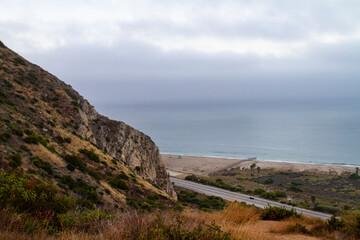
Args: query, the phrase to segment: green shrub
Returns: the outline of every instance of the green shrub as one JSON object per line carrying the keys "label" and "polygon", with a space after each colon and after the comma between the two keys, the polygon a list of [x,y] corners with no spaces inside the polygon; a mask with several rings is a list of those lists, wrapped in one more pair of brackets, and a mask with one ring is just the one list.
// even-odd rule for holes
{"label": "green shrub", "polygon": [[88,200],[94,203],[98,203],[99,201],[99,197],[96,191],[96,188],[87,184],[85,181],[79,178],[75,180],[69,175],[65,175],[60,178],[60,182],[68,186],[70,190],[71,190],[75,193],[76,193]]}
{"label": "green shrub", "polygon": [[116,177],[110,177],[109,180],[110,185],[113,187],[127,191],[131,189],[130,188],[126,182],[118,176]]}
{"label": "green shrub", "polygon": [[264,189],[256,189],[253,191],[255,193],[253,194],[260,195],[266,192]]}
{"label": "green shrub", "polygon": [[88,170],[88,174],[98,181],[100,181],[102,179],[101,175],[94,171]]}
{"label": "green shrub", "polygon": [[351,235],[356,237],[353,239],[360,239],[360,212],[358,211],[352,211],[344,215],[343,214],[341,219],[337,219],[341,221],[343,226],[340,225],[341,228],[342,226],[342,230]]}
{"label": "green shrub", "polygon": [[309,232],[306,227],[306,226],[303,225],[299,223],[294,224],[296,225],[290,225],[287,227],[287,231],[293,233],[308,234]]}
{"label": "green shrub", "polygon": [[228,184],[224,182],[223,181],[222,179],[218,179],[215,181],[214,181],[207,179],[201,178],[194,175],[190,175],[185,177],[185,180],[188,180],[201,183],[207,185],[213,186],[231,191],[238,192],[243,190],[239,187],[235,187]]}
{"label": "green shrub", "polygon": [[289,190],[297,192],[302,192],[303,191],[300,187],[293,185],[289,188]]}
{"label": "green shrub", "polygon": [[213,209],[220,210],[224,209],[225,203],[225,201],[220,197],[213,196],[209,196],[202,200],[200,200],[199,205],[201,209]]}
{"label": "green shrub", "polygon": [[35,84],[38,78],[36,73],[34,72],[30,72],[28,75],[28,79],[30,83]]}
{"label": "green shrub", "polygon": [[261,211],[261,216],[263,220],[275,220],[277,221],[285,219],[291,217],[300,217],[300,216],[296,211],[295,209],[290,209],[292,210],[287,209],[284,207],[268,206]]}
{"label": "green shrub", "polygon": [[281,191],[275,191],[275,195],[280,198],[286,198],[287,196],[285,192]]}
{"label": "green shrub", "polygon": [[199,203],[199,199],[197,197],[197,193],[184,190],[181,190],[179,194],[178,192],[178,201],[188,203],[198,204]]}
{"label": "green shrub", "polygon": [[20,166],[22,162],[21,157],[19,154],[14,154],[9,156],[10,162],[10,166],[14,168],[18,167]]}
{"label": "green shrub", "polygon": [[267,179],[264,181],[264,184],[270,184],[274,183],[274,180],[271,178]]}
{"label": "green shrub", "polygon": [[328,205],[316,205],[314,209],[314,210],[318,211],[332,214],[336,214],[340,213],[341,209],[341,208]]}
{"label": "green shrub", "polygon": [[68,168],[73,169],[78,168],[80,171],[85,172],[87,168],[86,164],[79,156],[75,155],[68,155],[70,154],[66,155],[62,158],[68,163]]}
{"label": "green shrub", "polygon": [[37,167],[44,170],[45,171],[49,174],[51,175],[53,173],[51,164],[47,162],[45,162],[38,157],[35,157],[31,159],[33,164]]}
{"label": "green shrub", "polygon": [[350,179],[355,180],[359,180],[360,178],[360,176],[355,173],[354,173],[350,175],[349,178]]}
{"label": "green shrub", "polygon": [[65,142],[61,135],[59,135],[55,137],[55,141],[61,144]]}
{"label": "green shrub", "polygon": [[31,144],[37,144],[39,143],[45,146],[47,145],[47,141],[44,137],[40,136],[33,132],[31,132],[24,140],[26,143]]}
{"label": "green shrub", "polygon": [[15,59],[14,57],[14,61],[17,65],[18,64],[25,66],[26,64],[25,60],[24,59],[20,57],[16,57]]}
{"label": "green shrub", "polygon": [[10,140],[11,136],[9,133],[3,133],[5,134],[1,134],[0,137],[0,141],[5,142],[7,142],[9,138]]}
{"label": "green shrub", "polygon": [[19,136],[23,136],[23,132],[22,129],[20,129],[17,125],[13,124],[10,124],[9,127],[15,134]]}
{"label": "green shrub", "polygon": [[121,172],[117,177],[122,179],[125,180],[129,180],[129,178],[122,170]]}
{"label": "green shrub", "polygon": [[344,220],[338,218],[334,215],[332,216],[331,217],[331,218],[326,221],[327,226],[330,231],[341,230],[342,230],[345,225],[345,224]]}
{"label": "green shrub", "polygon": [[273,192],[266,192],[260,195],[262,196],[262,197],[266,199],[275,200],[279,199],[278,198],[277,195]]}
{"label": "green shrub", "polygon": [[81,149],[80,148],[79,152],[84,154],[91,160],[95,162],[100,163],[100,159],[98,154],[96,154],[93,150]]}
{"label": "green shrub", "polygon": [[117,165],[118,164],[118,160],[114,158],[111,160],[113,164]]}
{"label": "green shrub", "polygon": [[148,228],[144,228],[132,233],[134,235],[132,239],[157,239],[170,240],[174,239],[205,240],[230,240],[230,237],[228,233],[224,233],[219,226],[217,226],[213,221],[211,224],[207,224],[201,223],[196,227],[190,230],[186,229],[183,218],[179,216],[176,219],[176,223],[169,224],[159,215],[154,221],[154,223],[150,224]]}
{"label": "green shrub", "polygon": [[10,174],[4,172],[0,172],[0,204],[1,208],[8,207],[19,213],[27,212],[37,217],[44,218],[54,216],[54,214],[58,214],[65,213],[75,207],[75,202],[71,197],[64,195],[59,195],[57,189],[53,186],[42,182],[38,180],[30,179],[16,173]]}

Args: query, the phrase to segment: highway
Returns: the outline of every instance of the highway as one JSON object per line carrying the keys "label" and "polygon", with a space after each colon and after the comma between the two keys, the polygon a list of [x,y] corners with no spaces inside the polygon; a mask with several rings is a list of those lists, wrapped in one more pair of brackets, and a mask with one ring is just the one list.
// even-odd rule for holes
{"label": "highway", "polygon": [[290,209],[294,208],[297,213],[305,215],[310,217],[319,218],[324,220],[329,219],[331,215],[306,209],[295,207],[264,199],[254,197],[254,199],[250,199],[250,195],[234,192],[222,189],[193,182],[172,177],[169,177],[174,184],[176,186],[191,190],[200,193],[211,196],[217,196],[229,201],[245,202],[248,204],[253,204],[258,207],[263,208],[267,207],[268,205],[272,206],[283,207]]}

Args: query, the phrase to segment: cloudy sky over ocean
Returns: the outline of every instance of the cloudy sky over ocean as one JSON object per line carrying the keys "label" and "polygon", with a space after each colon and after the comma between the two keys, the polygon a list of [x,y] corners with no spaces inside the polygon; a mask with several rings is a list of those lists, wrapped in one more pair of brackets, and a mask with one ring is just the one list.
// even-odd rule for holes
{"label": "cloudy sky over ocean", "polygon": [[0,16],[0,40],[24,57],[46,69],[74,87],[94,104],[149,102],[241,100],[326,99],[360,98],[360,4],[359,0],[319,1],[310,0],[290,1],[167,1],[67,1],[21,1],[1,1]]}

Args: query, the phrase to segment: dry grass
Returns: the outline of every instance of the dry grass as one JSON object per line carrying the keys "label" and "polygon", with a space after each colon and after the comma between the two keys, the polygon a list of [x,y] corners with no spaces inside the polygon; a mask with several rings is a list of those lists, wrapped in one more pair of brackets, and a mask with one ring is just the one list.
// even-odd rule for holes
{"label": "dry grass", "polygon": [[[232,203],[224,211],[208,212],[203,212],[191,209],[187,209],[180,213],[172,211],[165,211],[149,213],[142,213],[134,211],[124,212],[117,212],[112,219],[103,219],[99,221],[83,223],[72,230],[64,231],[54,235],[50,235],[43,231],[34,223],[30,229],[34,229],[35,235],[28,232],[24,233],[23,221],[21,219],[21,215],[14,216],[10,215],[8,211],[0,211],[0,239],[31,239],[48,239],[79,240],[92,239],[101,240],[110,239],[114,240],[127,239],[131,240],[140,239],[148,239],[149,235],[153,239],[158,239],[162,237],[161,232],[164,228],[158,226],[178,226],[179,222],[182,230],[193,231],[197,226],[201,225],[214,223],[220,227],[222,231],[230,234],[231,239],[252,240],[260,240],[280,239],[284,240],[297,239],[311,240],[318,239],[345,239],[344,237],[335,232],[329,233],[326,229],[323,221],[306,218],[292,218],[281,221],[262,221],[259,216],[260,213],[258,209],[247,207],[238,203]],[[291,230],[289,230],[289,226],[294,226],[297,224],[304,226],[311,235]]]}

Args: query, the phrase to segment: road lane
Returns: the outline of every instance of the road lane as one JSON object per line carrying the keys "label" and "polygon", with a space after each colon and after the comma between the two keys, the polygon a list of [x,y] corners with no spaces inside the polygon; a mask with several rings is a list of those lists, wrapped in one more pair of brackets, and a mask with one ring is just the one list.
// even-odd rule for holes
{"label": "road lane", "polygon": [[268,205],[272,206],[283,207],[290,209],[294,208],[297,212],[311,217],[319,218],[324,220],[329,219],[331,215],[302,208],[294,207],[276,202],[264,199],[258,198],[250,199],[250,195],[234,192],[218,188],[197,183],[190,181],[179,179],[170,176],[171,181],[177,186],[207,195],[217,196],[221,197],[226,200],[231,201],[245,202],[248,204],[253,204],[258,207],[263,208],[267,207]]}

